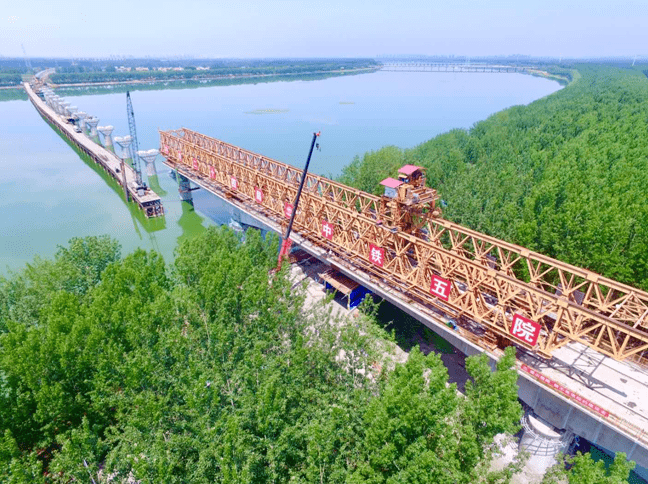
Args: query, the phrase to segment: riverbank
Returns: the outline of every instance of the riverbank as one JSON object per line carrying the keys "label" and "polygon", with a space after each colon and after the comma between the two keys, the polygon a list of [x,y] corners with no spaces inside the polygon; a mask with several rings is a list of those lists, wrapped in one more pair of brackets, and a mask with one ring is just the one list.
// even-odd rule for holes
{"label": "riverbank", "polygon": [[299,72],[292,73],[270,74],[253,74],[233,75],[235,74],[213,76],[205,75],[199,75],[194,77],[188,78],[171,79],[167,78],[163,79],[149,78],[124,81],[91,82],[73,83],[50,83],[51,87],[58,88],[100,86],[137,85],[145,85],[163,83],[185,83],[189,81],[197,82],[206,81],[229,80],[240,80],[266,78],[272,78],[291,77],[295,78],[312,76],[317,75],[340,75],[364,73],[374,72],[380,69],[377,67],[321,71]]}

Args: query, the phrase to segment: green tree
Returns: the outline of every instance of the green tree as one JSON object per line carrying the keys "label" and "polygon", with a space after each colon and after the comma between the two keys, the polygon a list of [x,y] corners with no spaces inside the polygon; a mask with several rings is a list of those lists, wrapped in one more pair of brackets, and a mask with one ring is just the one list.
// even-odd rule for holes
{"label": "green tree", "polygon": [[603,460],[594,461],[589,453],[585,454],[578,452],[575,456],[565,458],[569,470],[567,470],[562,462],[550,470],[546,475],[542,484],[558,484],[566,479],[571,484],[627,484],[630,473],[635,466],[635,462],[626,460],[626,454],[621,452],[617,453],[611,465],[607,469]]}

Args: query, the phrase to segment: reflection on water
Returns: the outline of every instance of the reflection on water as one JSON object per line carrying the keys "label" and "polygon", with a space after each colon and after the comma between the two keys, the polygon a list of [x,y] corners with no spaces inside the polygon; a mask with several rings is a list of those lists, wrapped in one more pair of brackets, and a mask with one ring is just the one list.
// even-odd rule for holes
{"label": "reflection on water", "polygon": [[180,202],[182,213],[181,217],[178,220],[178,224],[182,230],[181,234],[178,238],[178,243],[184,240],[203,233],[206,229],[202,224],[203,218],[196,212],[193,202],[182,201]]}
{"label": "reflection on water", "polygon": [[161,187],[159,182],[158,175],[148,176],[148,183],[150,188],[161,197],[167,196],[167,192]]}

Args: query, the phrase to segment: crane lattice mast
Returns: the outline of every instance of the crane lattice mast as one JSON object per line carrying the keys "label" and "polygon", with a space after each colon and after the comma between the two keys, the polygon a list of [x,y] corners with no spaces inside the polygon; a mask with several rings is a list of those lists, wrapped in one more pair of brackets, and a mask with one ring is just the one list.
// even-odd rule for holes
{"label": "crane lattice mast", "polygon": [[138,186],[142,186],[142,177],[138,152],[139,150],[137,138],[135,121],[130,92],[127,90],[127,113],[130,135],[132,139],[132,142],[130,146],[131,152],[131,157],[133,161],[133,167],[135,171]]}
{"label": "crane lattice mast", "polygon": [[29,59],[27,56],[26,51],[24,47],[24,44],[21,44],[21,47],[23,52],[25,64],[30,74],[31,73],[33,72],[33,68]]}

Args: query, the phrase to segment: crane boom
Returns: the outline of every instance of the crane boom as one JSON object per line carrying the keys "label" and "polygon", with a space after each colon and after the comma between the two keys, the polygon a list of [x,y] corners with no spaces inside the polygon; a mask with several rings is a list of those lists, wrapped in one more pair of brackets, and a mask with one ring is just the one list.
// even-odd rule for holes
{"label": "crane boom", "polygon": [[138,154],[139,149],[136,131],[135,119],[129,90],[127,92],[127,113],[130,135],[132,139],[132,142],[130,146],[131,153],[131,157],[133,161],[133,165],[136,175],[136,179],[138,186],[142,186],[142,177],[140,164],[140,160]]}

